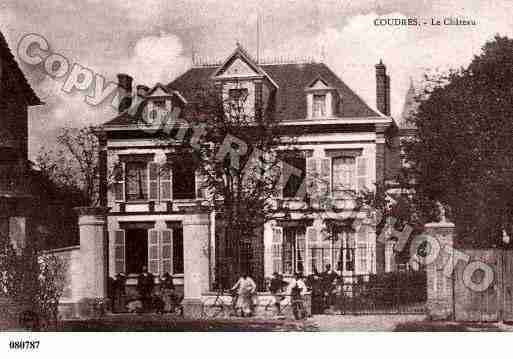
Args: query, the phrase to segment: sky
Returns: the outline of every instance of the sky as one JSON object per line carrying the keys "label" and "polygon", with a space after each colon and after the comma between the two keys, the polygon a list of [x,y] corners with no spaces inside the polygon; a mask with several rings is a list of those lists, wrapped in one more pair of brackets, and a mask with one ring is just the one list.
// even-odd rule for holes
{"label": "sky", "polygon": [[[123,72],[131,74],[137,82],[151,86],[157,82],[167,83],[191,66],[193,53],[197,59],[222,60],[229,56],[238,41],[255,57],[257,46],[257,21],[260,20],[260,59],[314,58],[323,61],[371,106],[375,106],[375,64],[382,59],[391,78],[392,115],[397,119],[401,113],[405,95],[412,79],[416,84],[425,72],[466,66],[480,50],[482,45],[496,34],[513,36],[513,2],[509,0],[297,0],[228,1],[224,0],[109,0],[3,0],[0,4],[0,28],[14,53],[20,40],[25,34],[34,33],[46,38],[52,51],[63,55],[71,62],[84,66],[114,82],[116,73]],[[30,156],[34,158],[42,145],[52,147],[57,131],[63,126],[80,126],[105,122],[116,114],[111,106],[91,106],[84,101],[86,93],[79,91],[70,94],[62,91],[63,81],[49,77],[38,67],[27,65],[18,59],[26,76],[38,95],[47,104],[30,109],[29,120]],[[456,17],[478,21],[476,26],[374,26],[373,21],[377,18],[417,18],[431,22],[431,18]]]}

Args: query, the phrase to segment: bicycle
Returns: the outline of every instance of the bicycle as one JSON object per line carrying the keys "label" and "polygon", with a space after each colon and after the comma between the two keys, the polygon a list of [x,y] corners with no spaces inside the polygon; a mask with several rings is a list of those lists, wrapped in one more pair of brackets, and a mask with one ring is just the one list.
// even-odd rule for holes
{"label": "bicycle", "polygon": [[[285,294],[278,294],[281,298],[279,302],[280,304],[278,311],[276,314],[277,317],[283,316],[283,313],[285,309],[289,306],[291,302],[289,301],[288,301],[283,304],[282,303],[286,298],[286,297],[291,295]],[[265,309],[266,311],[270,311],[277,307],[275,306],[276,300],[275,296],[266,304]]]}
{"label": "bicycle", "polygon": [[[216,296],[213,301],[210,302],[208,299],[202,303],[202,308],[201,317],[206,319],[207,318],[214,318],[226,316],[227,313],[229,317],[230,316],[237,316],[237,312],[236,305],[238,296],[232,291],[222,290],[224,289],[220,289],[216,291]],[[226,299],[222,299],[227,295],[230,295],[231,301],[227,303]]]}

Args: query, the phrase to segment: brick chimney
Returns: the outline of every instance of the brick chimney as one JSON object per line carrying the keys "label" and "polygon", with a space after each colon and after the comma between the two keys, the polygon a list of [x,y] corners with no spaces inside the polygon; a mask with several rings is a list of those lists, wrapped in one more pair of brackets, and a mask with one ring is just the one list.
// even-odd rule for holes
{"label": "brick chimney", "polygon": [[132,103],[132,85],[133,79],[130,75],[124,74],[118,74],[118,83],[119,97],[120,101],[118,107],[118,112],[121,113],[126,110],[129,109]]}
{"label": "brick chimney", "polygon": [[137,85],[136,88],[136,92],[137,96],[142,97],[146,96],[148,93],[150,89],[148,86],[144,85]]}
{"label": "brick chimney", "polygon": [[376,73],[376,105],[378,110],[385,115],[389,116],[391,111],[390,110],[390,79],[386,72],[386,67],[380,59],[380,62],[375,65]]}

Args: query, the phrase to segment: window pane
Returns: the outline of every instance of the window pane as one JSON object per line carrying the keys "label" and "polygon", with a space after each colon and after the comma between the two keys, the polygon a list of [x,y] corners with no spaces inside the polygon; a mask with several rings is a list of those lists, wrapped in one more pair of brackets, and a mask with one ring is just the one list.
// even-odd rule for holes
{"label": "window pane", "polygon": [[126,165],[126,196],[127,200],[143,200],[147,199],[147,164],[143,162],[127,162]]}
{"label": "window pane", "polygon": [[248,89],[246,88],[239,88],[235,89],[230,89],[229,92],[229,96],[230,100],[239,101],[245,101],[248,95]]}
{"label": "window pane", "polygon": [[325,106],[326,99],[326,95],[313,95],[313,117],[322,117],[326,116],[326,104]]}
{"label": "window pane", "polygon": [[333,193],[336,195],[343,195],[345,191],[353,190],[355,186],[355,158],[351,157],[340,157],[332,159],[332,173]]}
{"label": "window pane", "polygon": [[194,199],[196,195],[195,190],[195,164],[193,161],[192,156],[185,156],[181,162],[175,161],[173,168],[173,175],[172,179],[173,185],[173,195],[174,199]]}
{"label": "window pane", "polygon": [[284,232],[283,251],[283,273],[288,274],[293,274],[294,254],[295,241],[294,238],[294,232],[291,228],[287,228]]}
{"label": "window pane", "polygon": [[174,228],[173,231],[173,274],[183,274],[184,270],[183,257],[183,228]]}
{"label": "window pane", "polygon": [[283,186],[283,197],[288,198],[295,197],[299,195],[298,191],[300,187],[304,180],[306,172],[306,158],[298,156],[285,159],[286,163],[294,169],[285,167],[283,175],[285,176],[284,178],[288,177],[287,183]]}

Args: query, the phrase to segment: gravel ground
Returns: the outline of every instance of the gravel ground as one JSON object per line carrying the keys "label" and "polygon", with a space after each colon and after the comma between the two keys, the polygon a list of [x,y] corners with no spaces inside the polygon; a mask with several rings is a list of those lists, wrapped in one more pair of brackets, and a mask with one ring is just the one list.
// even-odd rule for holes
{"label": "gravel ground", "polygon": [[513,331],[513,325],[501,323],[467,323],[444,321],[427,321],[424,315],[316,315],[303,321],[250,318],[238,318],[202,320],[146,314],[144,315],[122,315],[110,316],[99,319],[61,321],[53,331],[114,332],[142,332],[146,331],[167,332],[287,332],[319,331],[356,332],[436,332]]}
{"label": "gravel ground", "polygon": [[182,318],[171,316],[164,316],[147,314],[145,315],[133,315],[111,316],[100,319],[80,320],[71,320],[60,322],[55,330],[60,331],[74,331],[95,332],[99,331],[114,332],[132,332],[145,331],[168,332],[212,331],[213,332],[264,332],[275,331],[279,332],[288,331],[313,331],[318,330],[310,320],[304,321],[252,319],[245,318],[201,320]]}

